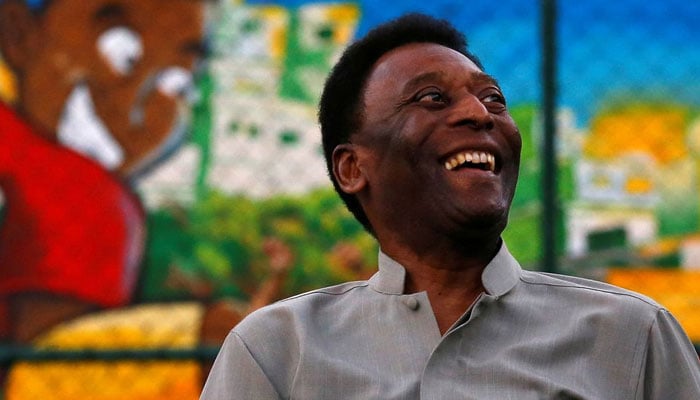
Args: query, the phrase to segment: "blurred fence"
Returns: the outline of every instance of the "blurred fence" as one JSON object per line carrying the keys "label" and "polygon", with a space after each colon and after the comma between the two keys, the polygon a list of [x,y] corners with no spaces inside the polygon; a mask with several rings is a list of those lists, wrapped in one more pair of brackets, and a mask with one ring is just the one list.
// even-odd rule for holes
{"label": "blurred fence", "polygon": [[[130,178],[144,205],[147,231],[138,283],[127,306],[63,322],[28,343],[8,343],[0,348],[6,398],[195,399],[217,348],[210,339],[258,305],[305,290],[371,275],[375,264],[377,246],[347,212],[329,186],[320,149],[315,107],[323,80],[340,51],[353,39],[375,25],[407,11],[421,11],[448,19],[468,35],[470,46],[501,84],[523,138],[521,175],[504,240],[525,268],[553,271],[604,280],[647,294],[672,310],[695,343],[700,343],[700,189],[700,48],[695,43],[700,35],[700,3],[689,1],[648,2],[639,0],[539,1],[502,0],[496,7],[489,1],[405,1],[390,5],[380,2],[319,3],[283,1],[222,1],[208,11],[209,49],[195,82],[188,134],[178,146],[173,145],[148,167]],[[9,63],[0,63],[0,98],[12,105],[22,100]],[[140,50],[132,36],[119,34],[105,52],[110,58]],[[211,319],[222,315],[218,328]]]}
{"label": "blurred fence", "polygon": [[700,14],[700,5],[680,1],[645,3],[641,2],[617,3],[560,1],[557,7],[556,38],[556,163],[559,182],[552,212],[561,222],[554,225],[561,240],[557,245],[559,272],[596,278],[649,295],[674,313],[694,341],[700,341],[700,276],[698,252],[698,186],[699,178],[697,142],[700,124],[700,83],[695,72],[700,65],[700,52],[691,44],[698,31],[694,22]]}

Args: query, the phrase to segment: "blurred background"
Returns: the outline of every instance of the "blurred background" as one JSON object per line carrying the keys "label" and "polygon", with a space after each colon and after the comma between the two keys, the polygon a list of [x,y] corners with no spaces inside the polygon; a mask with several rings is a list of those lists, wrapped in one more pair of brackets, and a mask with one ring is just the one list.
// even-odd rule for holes
{"label": "blurred background", "polygon": [[5,399],[196,399],[208,367],[227,331],[248,312],[285,296],[348,280],[366,279],[375,271],[377,247],[336,197],[326,176],[315,109],[325,76],[345,46],[377,24],[409,11],[420,11],[449,20],[466,34],[471,48],[502,87],[523,137],[521,176],[504,240],[524,268],[581,276],[609,282],[649,295],[674,313],[695,343],[700,344],[700,113],[700,46],[700,3],[684,0],[657,2],[635,0],[543,1],[532,0],[356,2],[220,0],[0,0],[0,375]]}

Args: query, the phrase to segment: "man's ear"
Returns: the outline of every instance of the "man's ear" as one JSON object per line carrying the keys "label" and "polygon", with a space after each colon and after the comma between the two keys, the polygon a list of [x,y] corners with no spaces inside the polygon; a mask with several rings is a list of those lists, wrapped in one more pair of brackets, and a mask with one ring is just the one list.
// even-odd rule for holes
{"label": "man's ear", "polygon": [[32,56],[37,48],[39,35],[37,34],[38,26],[38,22],[32,12],[26,4],[24,0],[0,0],[0,49],[3,59],[15,70],[23,70],[27,62]]}
{"label": "man's ear", "polygon": [[358,156],[357,147],[351,144],[341,144],[335,148],[332,155],[333,169],[333,173],[339,186],[345,193],[352,194],[356,194],[366,187],[367,183],[367,179],[360,165]]}

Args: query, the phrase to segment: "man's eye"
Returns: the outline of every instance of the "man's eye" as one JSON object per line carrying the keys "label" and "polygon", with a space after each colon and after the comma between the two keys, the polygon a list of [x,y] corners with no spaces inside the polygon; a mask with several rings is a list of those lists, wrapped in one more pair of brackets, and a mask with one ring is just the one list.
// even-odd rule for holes
{"label": "man's eye", "polygon": [[485,103],[499,103],[503,105],[507,104],[506,103],[504,96],[495,93],[487,96],[481,100]]}
{"label": "man's eye", "polygon": [[418,95],[416,99],[417,102],[428,103],[444,103],[445,101],[444,97],[443,96],[440,92],[435,91],[432,91],[424,93]]}

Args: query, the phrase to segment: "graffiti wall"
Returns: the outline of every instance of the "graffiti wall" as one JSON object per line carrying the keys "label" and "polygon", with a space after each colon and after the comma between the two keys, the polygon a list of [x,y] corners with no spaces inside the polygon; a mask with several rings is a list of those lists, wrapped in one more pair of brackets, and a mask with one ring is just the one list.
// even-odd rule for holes
{"label": "graffiti wall", "polygon": [[[346,45],[373,26],[408,11],[420,11],[448,19],[467,34],[470,46],[501,84],[524,140],[520,180],[505,241],[526,268],[537,269],[541,254],[540,119],[540,15],[537,1],[453,1],[355,2],[228,0],[0,0],[0,340],[8,348],[28,346],[51,349],[160,349],[218,345],[231,327],[249,312],[282,297],[347,280],[365,279],[374,272],[377,247],[332,191],[324,166],[315,109],[326,74]],[[671,292],[679,310],[690,303],[700,269],[699,185],[700,161],[700,50],[693,39],[699,37],[700,4],[678,0],[660,2],[591,0],[586,2],[561,1],[557,23],[559,96],[557,114],[560,218],[559,239],[562,272],[608,280],[664,298]],[[2,372],[6,398],[196,399],[207,365],[199,362],[85,362],[79,363],[12,363]],[[696,341],[700,341],[700,325],[694,312],[685,310],[681,321]]]}

